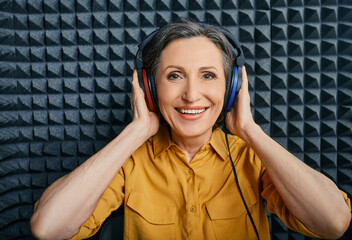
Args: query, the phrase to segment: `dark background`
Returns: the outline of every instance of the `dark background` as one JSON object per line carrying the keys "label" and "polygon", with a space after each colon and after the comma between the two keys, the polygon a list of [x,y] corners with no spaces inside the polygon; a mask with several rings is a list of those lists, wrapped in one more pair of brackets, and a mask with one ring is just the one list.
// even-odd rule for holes
{"label": "dark background", "polygon": [[[287,149],[312,167],[328,176],[351,197],[352,191],[352,62],[352,1],[348,0],[197,0],[193,1],[179,0],[52,0],[48,1],[38,0],[0,0],[0,239],[32,239],[29,226],[34,204],[47,186],[61,176],[71,171],[112,140],[131,120],[130,103],[131,79],[134,57],[139,42],[158,27],[180,17],[186,17],[226,28],[241,42],[247,62],[254,117],[264,130]],[[299,234],[291,232],[274,216],[269,216],[273,239],[309,239]]]}

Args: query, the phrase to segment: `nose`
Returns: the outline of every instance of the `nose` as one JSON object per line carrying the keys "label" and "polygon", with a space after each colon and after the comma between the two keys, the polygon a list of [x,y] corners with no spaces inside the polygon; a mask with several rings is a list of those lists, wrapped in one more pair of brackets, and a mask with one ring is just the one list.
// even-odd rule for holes
{"label": "nose", "polygon": [[198,79],[194,76],[195,77],[188,77],[186,83],[185,81],[184,91],[182,97],[183,100],[190,103],[196,102],[200,99],[200,95],[201,87]]}

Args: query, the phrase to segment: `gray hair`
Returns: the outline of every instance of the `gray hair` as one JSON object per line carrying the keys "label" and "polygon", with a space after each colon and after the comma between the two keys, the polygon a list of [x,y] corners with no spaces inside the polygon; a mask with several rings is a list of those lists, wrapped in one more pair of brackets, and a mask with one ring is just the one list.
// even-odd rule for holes
{"label": "gray hair", "polygon": [[142,52],[144,66],[151,69],[152,74],[155,76],[158,67],[160,63],[162,52],[171,42],[178,39],[187,38],[197,37],[202,36],[206,37],[214,43],[221,51],[222,56],[223,60],[223,64],[226,78],[230,72],[233,65],[233,53],[231,45],[223,33],[218,29],[214,27],[207,25],[201,25],[191,21],[187,19],[183,19],[178,21],[170,23],[161,28],[146,46],[143,50],[143,54]]}

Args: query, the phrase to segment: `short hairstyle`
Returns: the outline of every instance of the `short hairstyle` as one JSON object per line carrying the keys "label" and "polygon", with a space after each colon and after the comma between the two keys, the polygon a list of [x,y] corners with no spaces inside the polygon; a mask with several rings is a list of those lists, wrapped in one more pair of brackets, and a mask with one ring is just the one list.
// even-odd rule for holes
{"label": "short hairstyle", "polygon": [[[143,63],[145,68],[150,68],[153,75],[155,76],[160,63],[163,50],[172,42],[175,40],[185,38],[202,37],[202,36],[207,38],[215,44],[221,52],[222,56],[223,64],[224,68],[225,80],[231,72],[233,65],[233,51],[231,45],[225,36],[218,28],[208,25],[204,25],[196,23],[188,19],[181,19],[174,22],[169,23],[161,28],[144,48],[142,53]],[[214,128],[223,125],[224,121],[224,113],[222,112],[215,123]]]}
{"label": "short hairstyle", "polygon": [[151,69],[152,73],[155,77],[156,69],[158,68],[160,61],[162,52],[169,44],[175,40],[185,38],[199,37],[202,36],[206,37],[214,43],[221,51],[225,73],[226,78],[230,72],[233,65],[233,53],[231,45],[225,36],[218,28],[208,25],[202,25],[194,22],[188,19],[182,19],[170,23],[162,27],[155,35],[151,40],[144,48],[142,53],[144,66]]}

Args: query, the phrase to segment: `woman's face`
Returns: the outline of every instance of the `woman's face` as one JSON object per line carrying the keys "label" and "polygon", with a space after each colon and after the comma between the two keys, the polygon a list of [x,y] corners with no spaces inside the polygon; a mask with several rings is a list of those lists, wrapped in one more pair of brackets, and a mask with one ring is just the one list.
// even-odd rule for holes
{"label": "woman's face", "polygon": [[222,110],[225,91],[225,75],[221,52],[215,44],[205,37],[192,37],[194,38],[179,39],[172,42],[163,50],[160,63],[156,73],[156,85],[160,112],[171,127],[173,136],[175,134],[182,138],[203,136],[206,137],[211,137],[212,128]]}

